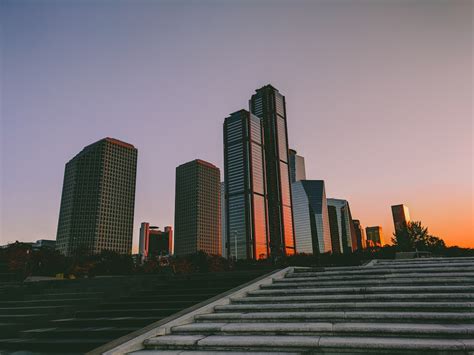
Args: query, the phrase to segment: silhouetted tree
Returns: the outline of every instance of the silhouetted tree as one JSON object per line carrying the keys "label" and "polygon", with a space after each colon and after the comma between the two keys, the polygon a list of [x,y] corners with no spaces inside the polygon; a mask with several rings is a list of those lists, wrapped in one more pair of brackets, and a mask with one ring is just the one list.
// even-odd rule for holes
{"label": "silhouetted tree", "polygon": [[437,237],[429,234],[428,228],[423,226],[420,221],[414,221],[412,222],[408,222],[406,226],[402,226],[396,230],[392,239],[393,243],[399,251],[412,251],[416,250],[421,251],[440,252],[446,248],[444,241]]}

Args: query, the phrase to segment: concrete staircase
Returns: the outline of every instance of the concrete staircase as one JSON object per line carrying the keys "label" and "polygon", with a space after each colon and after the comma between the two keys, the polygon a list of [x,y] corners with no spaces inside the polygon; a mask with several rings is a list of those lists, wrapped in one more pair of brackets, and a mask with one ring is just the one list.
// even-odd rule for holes
{"label": "concrete staircase", "polygon": [[434,258],[397,261],[373,261],[368,266],[328,268],[293,268],[284,276],[236,298],[230,298],[228,303],[214,306],[213,312],[195,315],[192,323],[172,326],[166,335],[151,337],[143,343],[144,350],[134,351],[133,355],[149,355],[153,353],[162,353],[170,354],[239,352],[244,353],[328,353],[332,354],[353,353],[416,354],[474,354],[474,258]]}
{"label": "concrete staircase", "polygon": [[161,275],[143,276],[139,275],[45,282],[19,283],[19,289],[0,298],[0,354],[20,352],[63,353],[83,353],[98,347],[112,340],[142,328],[152,323],[253,279],[262,274],[262,271],[241,273],[237,272],[197,274],[187,276]]}

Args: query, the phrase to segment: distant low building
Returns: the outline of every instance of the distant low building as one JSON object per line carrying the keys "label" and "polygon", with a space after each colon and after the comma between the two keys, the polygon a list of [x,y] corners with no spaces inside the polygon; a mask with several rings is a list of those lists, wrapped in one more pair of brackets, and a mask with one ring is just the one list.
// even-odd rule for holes
{"label": "distant low building", "polygon": [[172,254],[173,242],[173,231],[171,226],[166,226],[162,232],[158,227],[152,226],[147,222],[141,223],[139,242],[139,252],[142,262],[152,257],[170,255]]}
{"label": "distant low building", "polygon": [[382,227],[380,226],[374,226],[370,227],[366,227],[367,246],[373,247],[376,246],[380,246],[380,247],[384,245],[384,240],[383,236]]}
{"label": "distant low building", "polygon": [[353,219],[355,220],[352,220],[354,227],[356,236],[357,244],[357,248],[360,249],[365,249],[366,247],[366,240],[365,231],[361,224],[359,220]]}
{"label": "distant low building", "polygon": [[55,249],[56,247],[56,240],[51,240],[41,239],[32,244],[32,248],[35,249],[40,249],[44,248]]}

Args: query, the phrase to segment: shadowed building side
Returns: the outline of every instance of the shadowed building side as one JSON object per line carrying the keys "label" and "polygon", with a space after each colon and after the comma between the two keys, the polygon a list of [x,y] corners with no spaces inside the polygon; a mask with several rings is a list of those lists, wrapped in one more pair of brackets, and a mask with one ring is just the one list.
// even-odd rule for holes
{"label": "shadowed building side", "polygon": [[198,159],[181,165],[176,168],[175,214],[175,228],[174,251],[174,255],[185,255],[203,251],[209,254],[220,255],[221,251],[220,228],[221,228],[220,205],[220,170],[212,164]]}
{"label": "shadowed building side", "polygon": [[354,227],[357,243],[357,249],[365,249],[366,247],[366,242],[365,231],[361,224],[359,220],[352,220]]}
{"label": "shadowed building side", "polygon": [[288,151],[288,142],[285,97],[278,92],[274,87],[268,85],[256,90],[250,101],[250,109],[251,113],[262,119],[264,135],[265,160],[268,206],[268,216],[271,254],[275,256],[282,255],[291,255],[295,253],[295,245],[291,193]]}
{"label": "shadowed building side", "polygon": [[135,196],[137,157],[137,150],[133,145],[111,138],[105,138],[99,141],[87,146],[78,154],[66,164],[62,194],[57,234],[57,248],[63,255],[71,255],[78,252],[89,254],[99,253],[103,250],[108,250],[123,254],[130,254],[132,249],[132,242]]}
{"label": "shadowed building side", "polygon": [[[337,231],[339,242],[341,246],[341,252],[351,252],[357,250],[357,239],[354,226],[352,222],[352,218],[350,209],[349,204],[347,200],[331,198],[327,199],[328,206],[333,206],[336,213],[334,214],[332,210],[328,217],[334,219],[330,226],[337,225]],[[337,238],[334,237],[333,240]]]}

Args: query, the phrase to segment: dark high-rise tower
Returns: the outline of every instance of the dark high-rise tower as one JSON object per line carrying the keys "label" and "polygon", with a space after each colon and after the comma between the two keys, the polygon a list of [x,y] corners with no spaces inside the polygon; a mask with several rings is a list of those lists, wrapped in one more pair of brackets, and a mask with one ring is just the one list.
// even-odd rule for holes
{"label": "dark high-rise tower", "polygon": [[198,159],[181,165],[176,168],[175,214],[175,224],[174,255],[181,255],[192,254],[202,250],[208,254],[221,255],[221,242],[220,229],[221,225],[220,206],[220,170],[212,164]]}
{"label": "dark high-rise tower", "polygon": [[268,241],[266,186],[265,178],[262,123],[261,119],[245,110],[239,110],[226,118],[224,124],[224,157],[225,195],[227,219],[226,234],[223,238],[227,241],[227,253],[231,258],[244,259],[259,259],[268,257],[269,249]]}
{"label": "dark high-rise tower", "polygon": [[98,253],[102,250],[109,250],[124,254],[131,254],[133,228],[136,176],[137,150],[133,145],[111,138],[105,138],[86,147],[66,164],[57,234],[57,250],[66,255],[71,255],[79,251],[91,254]]}
{"label": "dark high-rise tower", "polygon": [[270,246],[272,255],[291,254],[295,254],[295,245],[290,182],[288,148],[288,142],[285,99],[274,87],[268,85],[256,90],[250,101],[250,109],[251,113],[262,119],[264,135],[264,142],[266,177],[267,187],[269,231],[270,239]]}
{"label": "dark high-rise tower", "polygon": [[298,155],[296,151],[290,148],[289,153],[290,176],[290,179],[292,183],[300,180],[306,180],[305,166],[305,162],[304,157]]}

